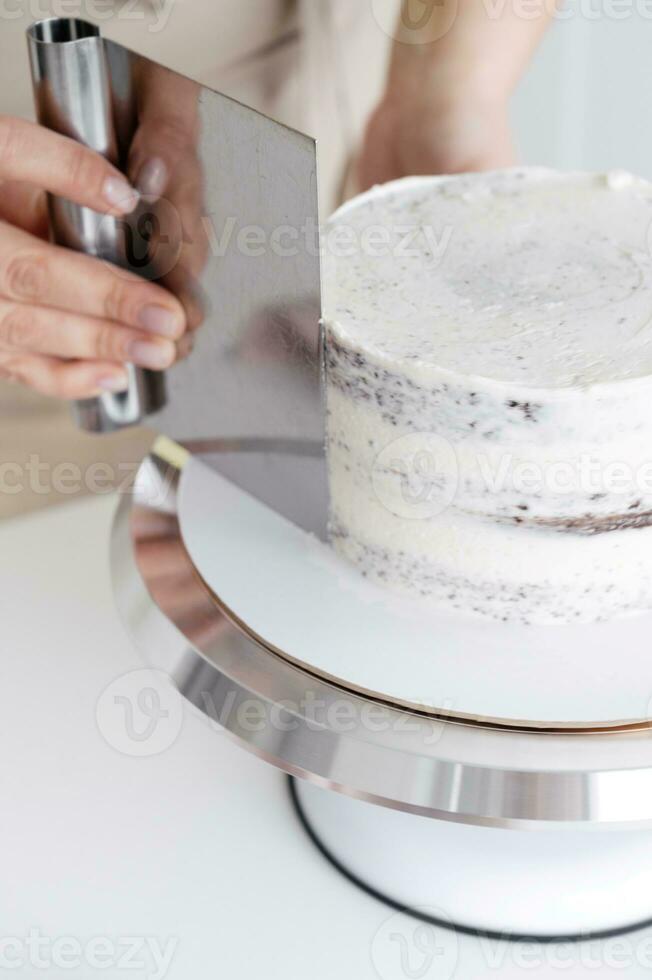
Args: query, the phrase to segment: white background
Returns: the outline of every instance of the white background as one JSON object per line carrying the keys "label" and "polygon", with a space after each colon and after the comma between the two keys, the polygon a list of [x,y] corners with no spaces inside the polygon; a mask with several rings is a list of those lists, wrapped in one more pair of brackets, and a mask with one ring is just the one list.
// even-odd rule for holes
{"label": "white background", "polygon": [[625,168],[650,178],[652,174],[652,5],[644,0],[566,0],[563,18],[554,22],[515,97],[513,119],[524,161],[566,168],[597,170]]}

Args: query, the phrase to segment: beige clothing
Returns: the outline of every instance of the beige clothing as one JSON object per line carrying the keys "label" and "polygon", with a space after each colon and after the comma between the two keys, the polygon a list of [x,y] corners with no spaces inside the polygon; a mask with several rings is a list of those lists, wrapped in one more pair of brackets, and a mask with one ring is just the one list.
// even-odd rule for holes
{"label": "beige clothing", "polygon": [[[321,215],[325,217],[341,199],[347,170],[368,116],[381,93],[390,41],[374,18],[371,0],[140,0],[139,6],[115,0],[107,17],[106,0],[97,5],[97,19],[104,35],[316,137],[319,145]],[[80,434],[71,423],[67,407],[0,382],[0,492],[3,472],[10,474],[5,483],[24,485],[22,493],[0,493],[0,517],[38,507],[69,496],[64,480],[50,479],[56,485],[50,494],[34,488],[33,469],[26,466],[31,456],[53,467],[64,461],[77,466],[84,475],[92,462],[106,462],[118,479],[145,452],[150,436],[138,430],[100,438]],[[0,112],[32,117],[31,92],[23,34],[31,19],[28,3],[21,6],[3,25],[0,40]],[[58,10],[58,0],[40,0],[39,15],[45,16],[48,6],[55,15],[91,17],[94,10],[92,0],[80,0],[78,12],[72,0],[66,0],[65,10]]]}

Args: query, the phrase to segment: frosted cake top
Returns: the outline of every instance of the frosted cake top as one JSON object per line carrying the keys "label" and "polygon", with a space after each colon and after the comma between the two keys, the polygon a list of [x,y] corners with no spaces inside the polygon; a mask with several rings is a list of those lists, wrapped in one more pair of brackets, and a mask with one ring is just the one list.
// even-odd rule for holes
{"label": "frosted cake top", "polygon": [[638,378],[652,373],[652,184],[622,172],[605,175],[560,173],[540,168],[525,168],[473,175],[411,178],[376,188],[340,209],[329,223],[324,247],[325,319],[341,339],[354,347],[414,370],[418,376],[431,367],[497,381],[546,388],[565,388]]}

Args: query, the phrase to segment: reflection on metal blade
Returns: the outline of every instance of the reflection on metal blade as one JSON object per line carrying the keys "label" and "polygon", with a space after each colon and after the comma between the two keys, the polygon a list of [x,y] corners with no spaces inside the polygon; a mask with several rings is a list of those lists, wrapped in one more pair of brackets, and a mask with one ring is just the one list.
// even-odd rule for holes
{"label": "reflection on metal blade", "polygon": [[[184,218],[181,295],[188,291],[203,308],[192,354],[168,374],[168,406],[153,419],[156,429],[192,447],[209,464],[296,523],[324,535],[327,505],[321,384],[320,275],[316,159],[316,142],[226,97],[196,86],[198,133],[196,151],[201,183],[201,212]],[[286,452],[271,456],[255,448],[261,438],[286,445]],[[249,448],[247,453],[216,452],[225,442]]]}

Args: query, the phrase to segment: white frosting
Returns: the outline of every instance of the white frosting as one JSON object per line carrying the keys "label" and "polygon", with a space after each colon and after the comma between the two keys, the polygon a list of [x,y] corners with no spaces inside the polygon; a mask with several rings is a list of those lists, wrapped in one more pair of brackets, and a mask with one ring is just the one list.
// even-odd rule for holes
{"label": "white frosting", "polygon": [[[652,218],[652,185],[629,175],[567,175],[536,169],[447,178],[414,178],[378,188],[341,209],[331,222],[325,266],[326,371],[333,544],[368,576],[404,591],[420,594],[433,603],[493,617],[538,622],[599,619],[652,606],[652,260],[647,250],[648,224]],[[435,465],[434,473],[420,473],[422,460]]]}
{"label": "white frosting", "polygon": [[[374,350],[418,375],[421,366],[538,388],[566,388],[640,377],[652,373],[652,185],[628,174],[596,175],[564,175],[538,168],[450,178],[410,179],[375,189],[338,213],[337,226],[349,230],[356,254],[332,255],[346,250],[334,236],[326,252],[326,316],[338,325],[340,334],[368,350]],[[386,229],[389,238],[374,245],[373,228]]]}

